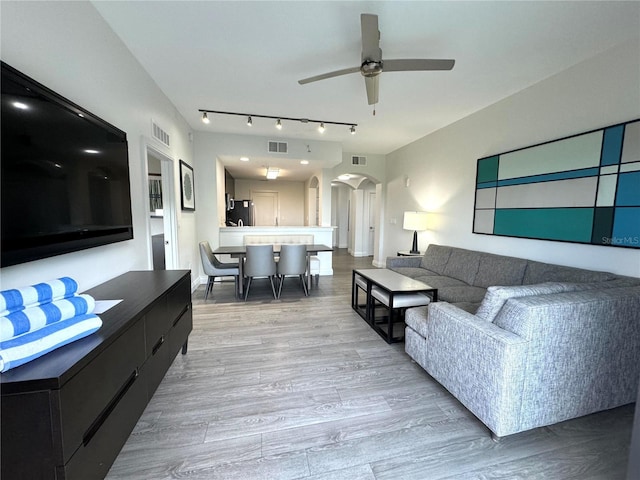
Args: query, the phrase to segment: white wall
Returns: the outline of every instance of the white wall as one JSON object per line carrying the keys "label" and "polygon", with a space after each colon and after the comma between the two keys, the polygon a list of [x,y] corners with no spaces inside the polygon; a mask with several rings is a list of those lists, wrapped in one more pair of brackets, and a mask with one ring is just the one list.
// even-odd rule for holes
{"label": "white wall", "polygon": [[[422,210],[433,212],[430,231],[419,234],[419,247],[422,251],[429,243],[443,244],[554,263],[640,276],[640,251],[629,249],[472,234],[476,160],[483,157],[634,119],[640,117],[640,40],[636,39],[579,64],[387,155],[386,214],[384,253],[389,256],[410,246],[412,233],[402,230],[402,211],[407,210]],[[405,188],[404,177],[410,178],[410,186]]]}
{"label": "white wall", "polygon": [[[343,174],[354,174],[363,175],[369,178],[375,183],[384,182],[386,175],[386,155],[347,152],[343,152],[342,157],[342,162],[332,169],[332,175],[334,179]],[[367,164],[363,166],[361,165],[351,165],[351,157],[355,155],[358,156],[363,156],[367,158]]]}
{"label": "white wall", "polygon": [[237,179],[235,182],[235,191],[237,199],[252,199],[252,192],[259,191],[278,192],[278,224],[284,226],[300,226],[304,225],[304,217],[305,193],[304,182],[272,180],[266,181]]}
{"label": "white wall", "polygon": [[[192,146],[189,141],[189,129],[185,121],[89,2],[2,2],[1,31],[1,52],[2,60],[123,130],[128,136],[134,236],[132,240],[5,268],[0,271],[2,289],[24,286],[62,276],[70,276],[76,279],[83,290],[130,270],[151,268],[150,222],[148,208],[147,166],[143,156],[142,137],[151,138],[151,118],[170,134],[172,142],[170,151],[158,144],[158,148],[176,160],[174,172],[178,178],[177,158],[192,164]],[[179,266],[187,269],[196,254],[194,214],[178,212],[179,230]],[[179,198],[179,182],[176,180],[176,198]]]}

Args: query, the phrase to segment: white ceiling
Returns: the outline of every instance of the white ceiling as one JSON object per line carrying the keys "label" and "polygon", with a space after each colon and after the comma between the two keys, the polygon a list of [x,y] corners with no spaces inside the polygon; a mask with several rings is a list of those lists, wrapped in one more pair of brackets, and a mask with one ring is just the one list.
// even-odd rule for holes
{"label": "white ceiling", "polygon": [[[322,139],[343,143],[343,151],[358,154],[386,154],[637,35],[640,30],[640,2],[602,1],[495,1],[360,1],[250,1],[93,1],[94,5],[194,130],[278,137],[272,120],[254,118],[250,129],[243,117],[210,115],[211,123],[204,126],[198,109],[206,109],[298,118],[307,118],[358,124],[356,135],[350,135],[347,127],[329,126],[321,136],[313,124],[285,122],[279,136],[315,141]],[[357,73],[300,86],[299,79],[360,64],[360,13],[378,14],[383,58],[452,58],[457,61],[452,72],[383,72],[380,79],[380,98],[375,117],[367,103],[363,77]]]}

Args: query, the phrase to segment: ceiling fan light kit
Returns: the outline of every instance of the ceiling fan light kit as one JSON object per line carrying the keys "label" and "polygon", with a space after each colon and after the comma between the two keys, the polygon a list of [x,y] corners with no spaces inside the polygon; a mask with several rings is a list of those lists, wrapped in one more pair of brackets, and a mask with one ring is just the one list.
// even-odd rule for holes
{"label": "ceiling fan light kit", "polygon": [[302,79],[298,83],[302,85],[313,82],[344,75],[359,72],[364,77],[368,103],[370,105],[378,104],[379,92],[379,75],[384,71],[421,71],[452,70],[456,60],[448,59],[397,59],[383,60],[380,45],[380,32],[378,26],[378,16],[371,14],[361,14],[361,29],[362,47],[361,62],[360,66],[343,69]]}

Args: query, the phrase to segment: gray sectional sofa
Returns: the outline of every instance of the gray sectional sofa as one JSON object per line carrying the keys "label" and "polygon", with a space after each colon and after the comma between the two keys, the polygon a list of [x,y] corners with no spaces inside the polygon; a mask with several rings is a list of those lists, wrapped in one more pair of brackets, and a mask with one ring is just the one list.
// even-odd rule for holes
{"label": "gray sectional sofa", "polygon": [[388,257],[386,267],[437,288],[439,302],[406,310],[405,350],[410,356],[449,391],[490,429],[496,438],[635,402],[640,374],[640,279],[613,274],[548,264],[529,260],[431,244],[423,257]]}

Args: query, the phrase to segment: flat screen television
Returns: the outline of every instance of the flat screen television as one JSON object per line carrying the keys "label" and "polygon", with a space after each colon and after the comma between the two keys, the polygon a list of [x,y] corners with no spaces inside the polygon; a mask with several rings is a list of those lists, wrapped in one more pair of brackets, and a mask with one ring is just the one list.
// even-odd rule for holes
{"label": "flat screen television", "polygon": [[127,140],[126,133],[2,62],[1,67],[1,137],[0,176],[1,214],[0,265],[4,267],[126,240],[133,238]]}

